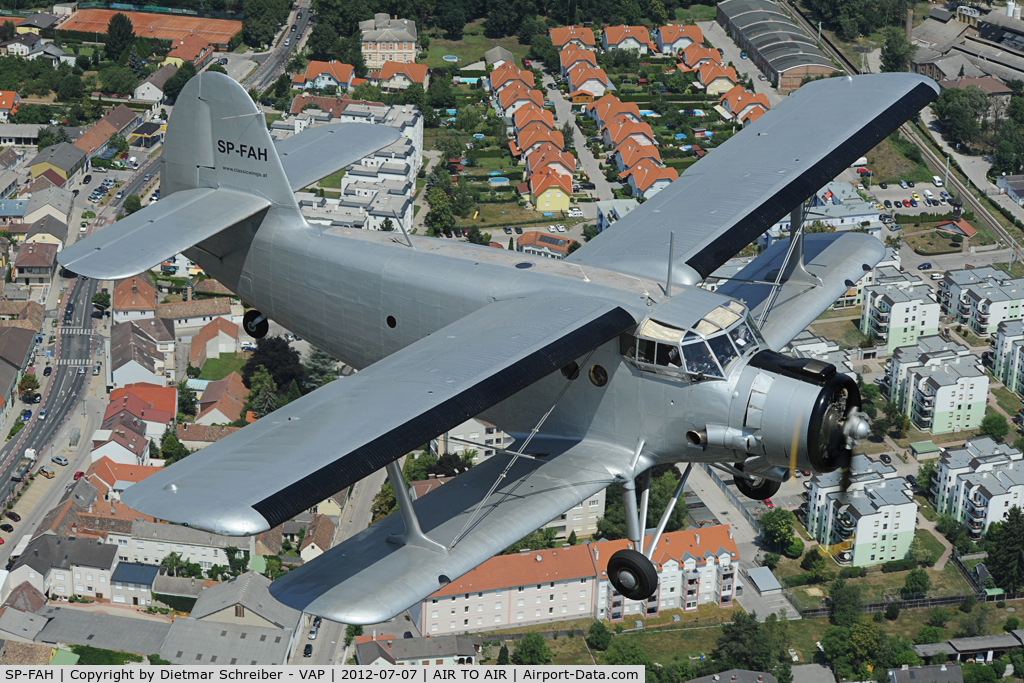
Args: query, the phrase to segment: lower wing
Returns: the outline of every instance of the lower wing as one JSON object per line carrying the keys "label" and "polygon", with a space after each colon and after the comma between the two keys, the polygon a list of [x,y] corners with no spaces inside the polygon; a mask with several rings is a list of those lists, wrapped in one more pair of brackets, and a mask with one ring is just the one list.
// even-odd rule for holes
{"label": "lower wing", "polygon": [[121,500],[133,509],[163,519],[226,535],[253,535],[276,526],[492,406],[635,326],[633,316],[613,303],[587,298],[533,298],[496,301],[352,376],[328,384],[126,490]]}
{"label": "lower wing", "polygon": [[519,458],[492,493],[491,489],[513,457],[498,454],[412,503],[424,533],[448,552],[416,545],[399,545],[388,541],[389,536],[404,532],[402,517],[396,512],[274,582],[270,592],[279,600],[296,609],[346,624],[374,624],[390,619],[526,535],[616,481],[615,473],[627,468],[633,451],[620,446],[585,440],[551,459]]}

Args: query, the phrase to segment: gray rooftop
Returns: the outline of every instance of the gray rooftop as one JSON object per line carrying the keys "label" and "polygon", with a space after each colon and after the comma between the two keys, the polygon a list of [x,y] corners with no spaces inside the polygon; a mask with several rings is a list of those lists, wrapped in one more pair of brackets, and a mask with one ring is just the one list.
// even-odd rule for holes
{"label": "gray rooftop", "polygon": [[762,683],[776,683],[777,679],[771,674],[764,672],[736,669],[721,672],[721,673],[690,680],[686,683]]}
{"label": "gray rooftop", "polygon": [[761,593],[773,590],[781,590],[781,585],[768,567],[753,567],[748,570],[748,576],[754,583],[757,589]]}
{"label": "gray rooftop", "polygon": [[86,156],[85,152],[70,143],[62,142],[50,146],[44,149],[29,162],[29,167],[42,163],[48,163],[66,172],[75,170],[84,163]]}
{"label": "gray rooftop", "polygon": [[963,683],[963,678],[960,666],[950,663],[933,666],[920,666],[888,670],[892,674],[891,683]]}
{"label": "gray rooftop", "polygon": [[132,537],[137,539],[222,548],[239,546],[239,539],[203,531],[194,528],[171,524],[165,524],[135,520],[132,525]]}
{"label": "gray rooftop", "polygon": [[53,568],[70,569],[71,565],[110,569],[117,560],[117,546],[83,539],[73,540],[61,538],[52,533],[47,532],[32,540],[14,567],[26,565],[43,574]]}
{"label": "gray rooftop", "polygon": [[485,52],[485,62],[488,64],[493,64],[499,61],[512,62],[514,61],[514,55],[508,50],[500,46],[497,46]]}
{"label": "gray rooftop", "polygon": [[194,618],[176,619],[170,628],[159,652],[162,658],[179,665],[281,665],[287,663],[288,648],[292,631],[229,623],[200,621]]}
{"label": "gray rooftop", "polygon": [[968,347],[952,341],[947,341],[938,335],[919,337],[916,345],[897,348],[892,357],[902,363],[919,362],[924,363],[931,359],[942,358],[948,358],[953,359],[970,353]]}
{"label": "gray rooftop", "polygon": [[152,586],[155,579],[159,572],[159,567],[154,565],[148,565],[135,563],[121,562],[115,569],[111,577],[111,581],[118,582],[138,584]]}
{"label": "gray rooftop", "polygon": [[363,32],[362,41],[367,42],[384,42],[388,41],[407,42],[415,42],[417,37],[416,21],[405,19],[392,19],[387,13],[376,13],[373,19],[359,22],[359,28]]}
{"label": "gray rooftop", "polygon": [[957,638],[949,639],[948,643],[956,651],[962,653],[993,649],[1009,649],[1021,646],[1021,641],[1017,639],[1014,635],[1005,634],[999,634],[975,637]]}
{"label": "gray rooftop", "polygon": [[796,67],[814,65],[834,67],[831,61],[817,49],[814,39],[799,30],[789,16],[780,11],[775,3],[768,0],[726,0],[717,6],[757,49],[774,70],[780,73]]}
{"label": "gray rooftop", "polygon": [[373,640],[357,645],[358,661],[366,666],[381,657],[392,664],[397,660],[419,660],[428,658],[452,656],[459,657],[476,657],[483,641],[479,636],[457,635],[445,635],[443,636],[412,638],[398,638],[386,640]]}
{"label": "gray rooftop", "polygon": [[0,632],[5,638],[16,637],[32,642],[47,623],[47,618],[40,615],[9,608],[0,613]]}
{"label": "gray rooftop", "polygon": [[26,214],[30,214],[40,208],[44,206],[48,205],[56,209],[63,215],[67,215],[70,211],[74,197],[71,191],[55,186],[50,186],[42,190],[31,193],[26,209]]}
{"label": "gray rooftop", "polygon": [[170,629],[169,623],[122,617],[70,608],[46,607],[38,614],[51,619],[37,636],[36,641],[50,644],[63,643],[74,645],[88,645],[99,648],[145,655],[159,652]]}
{"label": "gray rooftop", "polygon": [[204,590],[200,595],[191,613],[192,618],[200,619],[235,605],[241,605],[250,611],[284,629],[293,629],[298,623],[301,615],[299,611],[285,605],[271,596],[269,590],[271,580],[255,572],[249,572]]}
{"label": "gray rooftop", "polygon": [[66,241],[68,233],[68,225],[49,214],[34,222],[28,229],[25,239],[27,240],[36,235],[43,234],[49,235],[57,239],[62,243]]}

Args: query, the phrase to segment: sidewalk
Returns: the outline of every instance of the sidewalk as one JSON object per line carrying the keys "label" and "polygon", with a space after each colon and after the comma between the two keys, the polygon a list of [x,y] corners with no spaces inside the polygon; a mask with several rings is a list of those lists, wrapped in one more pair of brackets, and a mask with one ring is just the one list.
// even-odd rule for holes
{"label": "sidewalk", "polygon": [[944,536],[937,531],[935,523],[927,520],[923,515],[919,513],[917,523],[918,528],[928,529],[943,546],[945,550],[935,563],[934,569],[941,570],[945,567],[946,563],[951,555],[953,549],[951,545]]}
{"label": "sidewalk", "polygon": [[[700,465],[695,465],[691,471],[687,485],[700,499],[721,523],[731,527],[739,556],[739,568],[748,569],[757,566],[755,559],[763,553],[758,543],[760,537]],[[735,599],[749,613],[757,612],[759,622],[764,620],[770,615],[785,609],[788,619],[802,619],[801,615],[782,595],[761,597],[749,580],[744,580],[744,592]]]}

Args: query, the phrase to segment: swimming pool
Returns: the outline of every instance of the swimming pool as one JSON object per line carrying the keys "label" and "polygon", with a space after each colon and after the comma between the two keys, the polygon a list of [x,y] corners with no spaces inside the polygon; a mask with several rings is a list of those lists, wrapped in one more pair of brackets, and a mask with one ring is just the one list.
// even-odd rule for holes
{"label": "swimming pool", "polygon": [[454,62],[458,61],[458,57],[454,55],[445,55],[441,58],[447,62]]}
{"label": "swimming pool", "polygon": [[497,186],[506,185],[510,182],[508,178],[504,177],[491,177],[488,182],[492,186]]}
{"label": "swimming pool", "polygon": [[646,109],[641,109],[640,111],[639,109],[639,114],[643,116],[650,116],[656,114],[654,113],[657,113],[652,110]]}

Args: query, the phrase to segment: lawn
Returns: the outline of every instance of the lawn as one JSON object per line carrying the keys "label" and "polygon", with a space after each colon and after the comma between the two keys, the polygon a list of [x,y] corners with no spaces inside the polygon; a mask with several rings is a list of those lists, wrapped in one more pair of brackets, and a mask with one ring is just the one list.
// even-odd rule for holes
{"label": "lawn", "polygon": [[838,342],[847,348],[855,347],[868,338],[859,330],[859,319],[855,320],[837,320],[830,322],[816,322],[811,324],[811,329],[817,334]]}
{"label": "lawn", "polygon": [[345,169],[342,169],[324,178],[318,183],[321,188],[336,188],[340,189],[340,182],[345,173]]}
{"label": "lawn", "polygon": [[916,182],[927,182],[931,180],[932,174],[926,165],[914,162],[902,155],[887,138],[866,154],[868,161],[868,166],[874,174],[874,182],[898,183],[900,179]]}
{"label": "lawn", "polygon": [[948,239],[945,233],[932,230],[907,235],[906,242],[916,253],[927,256],[952,253],[960,253],[963,249],[963,245],[952,242]]}
{"label": "lawn", "polygon": [[991,390],[991,392],[996,398],[998,405],[1011,416],[1021,408],[1021,401],[1019,397],[1005,387],[999,387]]}
{"label": "lawn", "polygon": [[675,15],[677,20],[685,22],[687,21],[700,22],[714,21],[716,18],[716,7],[694,3],[688,8],[680,8],[676,10]]}
{"label": "lawn", "polygon": [[517,38],[513,36],[496,39],[485,38],[483,34],[483,20],[479,20],[466,25],[462,41],[452,41],[443,39],[439,31],[433,30],[429,31],[430,46],[427,52],[426,64],[429,68],[442,67],[449,64],[441,58],[446,55],[454,55],[459,58],[458,65],[463,68],[469,65],[483,60],[485,52],[494,47],[504,47],[513,53],[517,66],[522,66],[522,59],[529,50],[529,45],[520,45]]}
{"label": "lawn", "polygon": [[234,371],[240,374],[242,366],[246,363],[247,359],[243,356],[230,353],[222,353],[219,358],[212,358],[207,360],[203,366],[199,378],[205,380],[217,380],[222,379]]}
{"label": "lawn", "polygon": [[993,266],[1006,272],[1014,278],[1020,278],[1024,277],[1024,263],[1015,260],[1012,264],[1000,263],[992,264]]}
{"label": "lawn", "polygon": [[850,318],[855,317],[859,319],[862,312],[861,306],[856,306],[837,309],[828,309],[815,319],[821,321],[836,318]]}
{"label": "lawn", "polygon": [[915,533],[915,538],[920,539],[923,547],[931,553],[933,558],[937,561],[945,551],[945,547],[930,530],[918,528]]}
{"label": "lawn", "polygon": [[281,118],[283,114],[277,113],[265,113],[267,127],[269,130],[273,122]]}
{"label": "lawn", "polygon": [[[900,588],[904,586],[908,571],[884,573],[877,567],[870,570],[866,577],[847,579],[848,583],[860,587],[865,603],[884,602],[885,595],[898,595]],[[932,568],[925,569],[931,581],[931,588],[928,595],[936,597],[940,596],[966,594],[971,590],[969,585],[952,563],[947,563],[943,569],[939,570]],[[827,592],[827,585],[797,587],[793,589],[794,597],[805,606],[817,605]],[[931,541],[941,548],[941,544],[932,537]]]}
{"label": "lawn", "polygon": [[[938,519],[938,514],[926,497],[920,494],[914,495],[914,499],[919,505],[919,510],[926,520],[934,522]],[[919,481],[918,486],[923,485]]]}
{"label": "lawn", "polygon": [[505,226],[519,226],[528,227],[545,226],[555,223],[561,223],[568,226],[585,219],[566,219],[558,216],[544,217],[542,213],[520,207],[515,201],[495,203],[480,203],[481,216],[474,220],[472,217],[457,218],[456,228],[465,228],[475,226],[491,232],[492,237],[502,233],[501,228]]}

